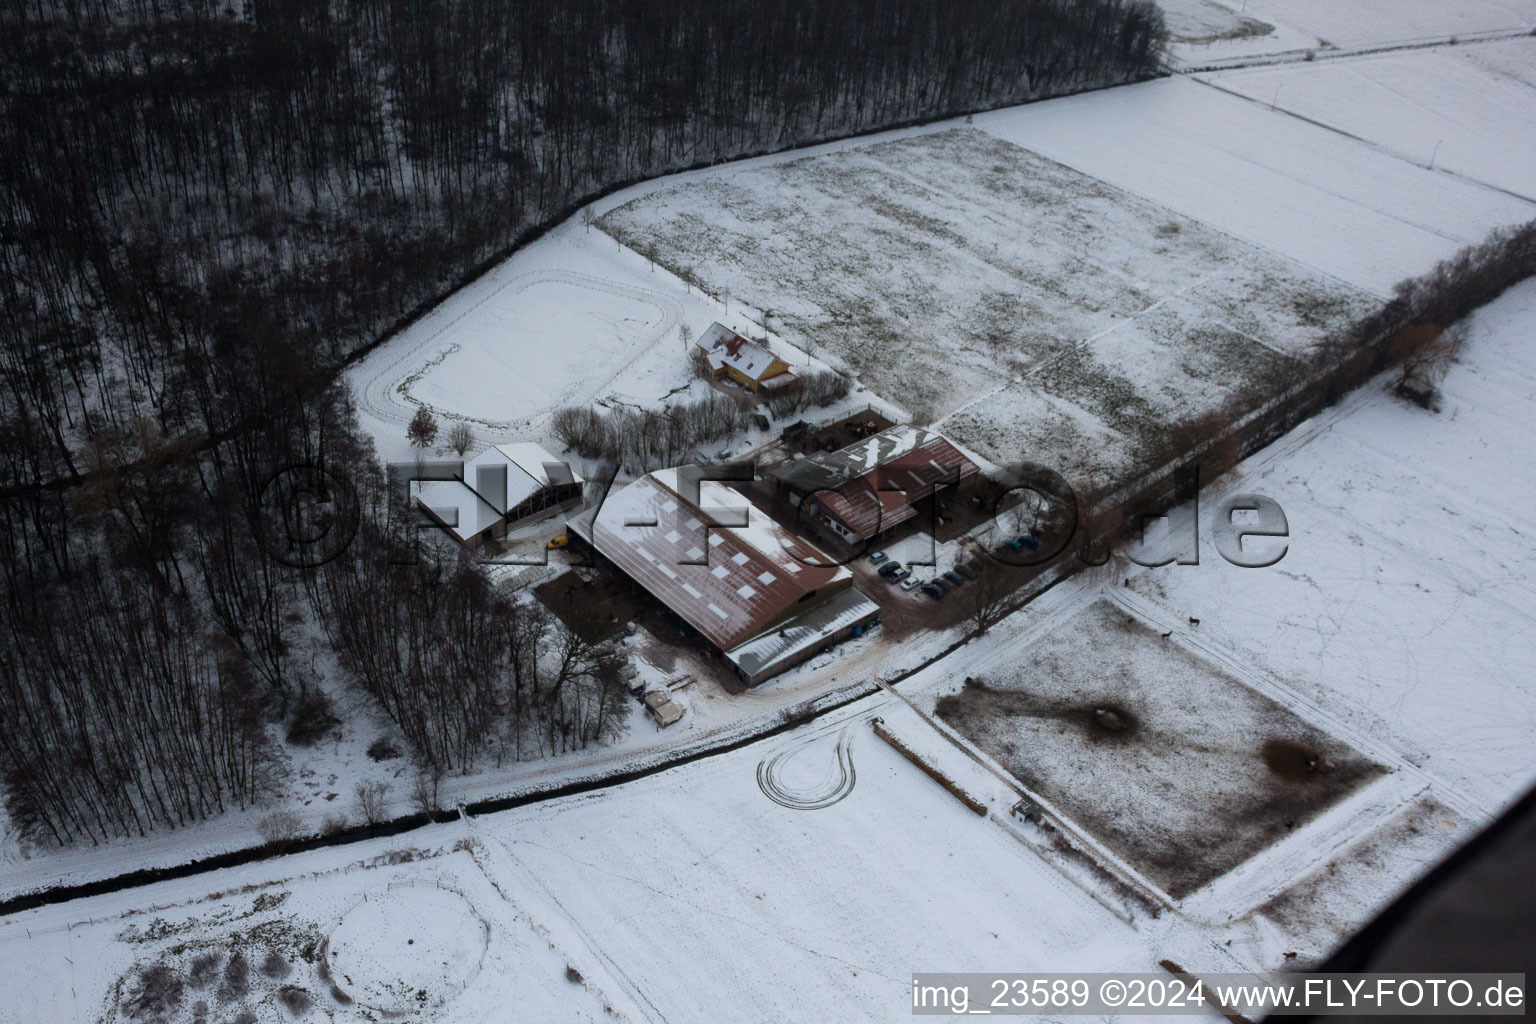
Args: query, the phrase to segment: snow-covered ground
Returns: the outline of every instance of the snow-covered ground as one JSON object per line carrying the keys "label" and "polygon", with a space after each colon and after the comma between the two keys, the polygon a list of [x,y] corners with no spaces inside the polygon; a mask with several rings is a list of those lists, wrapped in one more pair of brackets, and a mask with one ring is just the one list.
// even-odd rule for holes
{"label": "snow-covered ground", "polygon": [[[1526,133],[1509,126],[1530,121],[1536,46],[1519,40],[1156,81],[758,158],[641,183],[592,204],[592,214],[616,233],[712,288],[709,296],[593,226],[573,220],[523,249],[372,353],[350,371],[365,423],[386,459],[410,458],[403,427],[419,403],[470,422],[481,440],[548,439],[547,415],[560,405],[599,401],[648,405],[698,392],[678,327],[700,333],[714,319],[770,342],[796,367],[826,359],[857,372],[866,390],[850,396],[937,419],[966,405],[976,447],[997,460],[1045,442],[1081,455],[1083,472],[1113,471],[1127,442],[1099,411],[1018,381],[1069,343],[1080,343],[1107,377],[1124,376],[1150,400],[1191,389],[1176,372],[1193,335],[1212,332],[1286,352],[1333,323],[1342,311],[1327,304],[1362,291],[1380,296],[1493,229],[1536,217],[1536,204],[1500,190],[1531,194]],[[1504,22],[1518,5],[1406,4],[1412,18]]]}
{"label": "snow-covered ground", "polygon": [[[899,687],[915,709],[884,691],[796,731],[625,786],[379,841],[287,858],[22,914],[0,922],[0,958],[24,984],[0,991],[0,1021],[97,1021],[136,962],[190,972],[199,943],[282,945],[294,975],[256,980],[241,1000],[274,1021],[283,987],[304,987],[331,1020],[361,1019],[306,959],[366,896],[401,904],[393,885],[442,886],[460,895],[488,937],[480,971],[433,975],[395,949],[369,952],[431,982],[421,1021],[533,1020],[904,1019],[910,970],[1150,968],[1165,955],[1196,970],[1277,965],[1285,951],[1319,954],[1536,776],[1532,555],[1536,482],[1519,472],[1536,431],[1536,286],[1527,284],[1482,312],[1437,416],[1368,389],[1255,457],[1217,486],[1270,493],[1290,516],[1292,551],[1272,570],[1237,570],[1209,554],[1201,567],[1143,571],[1119,564],[1075,579]],[[1496,227],[1536,216],[1530,145],[1536,45],[1513,40],[1327,60],[1145,83],[679,175],[634,186],[593,205],[594,215],[674,202],[682,212],[737,183],[793,179],[796,164],[823,162],[821,217],[835,214],[834,186],[868,233],[817,257],[795,281],[720,266],[728,293],[709,297],[601,231],[572,220],[521,251],[363,360],[349,375],[385,459],[408,458],[403,426],[419,402],[472,422],[481,441],[547,438],[547,414],[564,403],[642,404],[698,392],[678,327],[720,321],[770,343],[797,368],[819,358],[859,369],[852,315],[906,279],[933,349],[916,353],[917,379],[960,409],[946,425],[994,461],[1030,454],[1042,438],[1066,453],[1061,468],[1089,475],[1116,470],[1125,439],[1098,407],[1023,382],[1063,342],[1154,394],[1185,381],[1193,324],[1284,355],[1313,336],[1297,296],[1382,294]],[[1079,853],[1007,817],[1018,790],[1000,764],[924,714],[967,675],[1030,658],[1034,637],[1106,594],[1186,650],[1391,772],[1321,809],[1284,838],[1179,900],[1162,893],[1087,823],[1062,822]],[[761,733],[805,700],[842,696],[925,661],[959,638],[955,629],[884,644],[879,631],[749,693],[732,696],[635,639],[646,680],[677,685],[688,715],[664,733],[641,717],[621,744],[449,782],[449,800],[472,801],[605,774]],[[1536,25],[1529,1],[1176,0],[1181,61],[1374,46]],[[252,845],[263,809],[136,841],[27,859],[0,845],[0,892],[86,880]],[[360,756],[372,733],[297,754],[291,798],[311,827],[349,807],[351,786],[365,776],[394,781],[393,812],[409,811],[409,779]],[[876,714],[992,810],[978,818],[871,733]],[[872,360],[852,401],[913,411],[912,391]],[[731,223],[760,255],[815,222]],[[993,302],[935,327],[959,281]],[[390,920],[426,920],[423,945],[444,944],[441,913],[406,907]],[[387,853],[415,846],[432,856],[390,865]],[[393,976],[352,981],[375,1000]],[[1057,288],[1054,305],[1020,302]]]}
{"label": "snow-covered ground", "polygon": [[1536,282],[1526,282],[1475,315],[1464,355],[1445,381],[1443,411],[1433,415],[1370,387],[1250,460],[1221,490],[1267,493],[1281,503],[1291,526],[1290,552],[1274,569],[1140,573],[1130,583],[1172,623],[1200,617],[1199,636],[1280,680],[1354,730],[1380,738],[1435,780],[1438,789],[1482,813],[1492,814],[1536,778],[1536,653],[1529,642],[1536,624],[1535,480],[1528,471],[1536,429],[1536,356],[1528,342],[1536,325]]}
{"label": "snow-covered ground", "polygon": [[[376,349],[347,372],[358,401],[360,422],[373,435],[384,461],[412,461],[404,426],[422,404],[445,420],[439,441],[446,441],[446,421],[468,421],[478,446],[512,440],[538,440],[559,452],[547,429],[548,416],[559,407],[622,404],[650,407],[707,394],[709,387],[693,375],[690,345],[684,343],[681,327],[696,338],[716,320],[759,340],[765,338],[760,312],[710,298],[597,230],[572,219],[516,253]],[[825,366],[769,334],[768,341],[795,369]],[[861,408],[870,399],[852,395],[847,404]]]}
{"label": "snow-covered ground", "polygon": [[[1074,577],[925,672],[787,734],[618,787],[338,849],[320,851],[31,911],[0,921],[0,955],[14,976],[35,981],[0,992],[0,1021],[95,1022],[135,990],[143,968],[161,963],[186,981],[179,1022],[197,999],[220,999],[218,978],[193,987],[193,960],[243,950],[254,971],[247,995],[227,995],[275,1021],[282,987],[301,987],[317,1001],[315,1019],[362,1020],[354,991],[387,1000],[386,977],[321,975],[331,938],[357,945],[357,920],[370,921],[380,970],[418,979],[417,1020],[825,1021],[907,1019],[912,970],[1151,970],[1165,956],[1197,972],[1279,967],[1290,951],[1316,957],[1536,777],[1532,559],[1536,483],[1520,472],[1536,431],[1536,282],[1528,282],[1478,313],[1438,415],[1401,402],[1376,384],[1303,426],[1220,481],[1216,489],[1265,492],[1285,507],[1291,530],[1289,553],[1272,569],[1238,570],[1208,551],[1200,566],[1142,570],[1120,563]],[[1024,663],[1056,628],[1088,629],[1091,634],[1054,652],[1069,674],[1092,678],[1092,658],[1114,639],[1079,613],[1110,600],[1169,633],[1171,642],[1331,737],[1391,769],[1190,896],[1158,904],[1086,823],[1063,817],[1055,837],[1008,815],[1021,785],[926,711],[963,676]],[[874,717],[989,812],[980,817],[872,733]],[[486,936],[480,968],[466,967],[465,934]],[[275,949],[290,972],[272,979],[258,969]],[[1104,774],[1058,785],[1116,785]],[[425,948],[417,958],[398,943],[419,938]],[[386,902],[352,920],[363,900]]]}
{"label": "snow-covered ground", "polygon": [[1161,0],[1173,40],[1172,60],[1175,66],[1197,66],[1219,60],[1254,60],[1279,54],[1299,60],[1308,49],[1325,58],[1330,51],[1420,44],[1433,41],[1536,29],[1536,10],[1528,0],[1228,0]]}
{"label": "snow-covered ground", "polygon": [[1527,38],[1387,53],[1281,67],[1259,67],[1200,75],[1200,80],[1364,140],[1408,162],[1440,170],[1536,199],[1536,38]]}
{"label": "snow-covered ground", "polygon": [[[1493,228],[1527,221],[1536,215],[1536,204],[1459,177],[1436,172],[1369,144],[1267,107],[1272,95],[1253,102],[1190,79],[1175,77],[976,116],[974,125],[1214,228],[1383,297],[1402,279],[1423,273],[1467,244],[1482,241]],[[1305,65],[1294,65],[1274,74],[1307,73]]]}
{"label": "snow-covered ground", "polygon": [[[441,782],[440,805],[448,807],[528,794],[657,764],[771,731],[789,714],[812,704],[823,707],[869,689],[872,677],[892,678],[914,669],[961,639],[964,625],[898,635],[877,628],[746,692],[730,692],[720,684],[720,666],[703,662],[692,652],[660,643],[642,629],[623,643],[646,686],[667,689],[686,712],[683,720],[663,731],[636,703],[630,705],[629,730],[617,741],[563,754],[517,762],[507,747],[500,758],[489,748],[470,775],[450,775]],[[171,866],[261,844],[260,821],[275,811],[295,811],[304,834],[318,834],[334,819],[350,827],[365,823],[354,791],[361,782],[385,784],[381,817],[392,818],[417,812],[409,756],[374,761],[365,751],[375,739],[396,735],[375,707],[337,682],[329,688],[336,694],[345,725],[311,747],[285,747],[290,778],[287,790],[260,807],[237,810],[175,830],[162,830],[140,837],[114,839],[104,845],[24,852],[10,834],[0,846],[0,899],[49,887],[84,883],[136,870]],[[944,565],[954,564],[956,544],[939,547]],[[928,599],[907,596],[920,611],[927,611]]]}
{"label": "snow-covered ground", "polygon": [[[1159,427],[1217,406],[1234,392],[1285,370],[1289,357],[1368,307],[1369,296],[978,129],[961,126],[788,161],[749,163],[651,192],[608,211],[598,223],[630,245],[775,313],[775,322],[798,346],[830,350],[872,390],[947,428],[995,462],[1022,457],[1084,472],[1123,472]],[[1063,404],[1067,413],[1055,421],[1008,414],[1044,403]]]}

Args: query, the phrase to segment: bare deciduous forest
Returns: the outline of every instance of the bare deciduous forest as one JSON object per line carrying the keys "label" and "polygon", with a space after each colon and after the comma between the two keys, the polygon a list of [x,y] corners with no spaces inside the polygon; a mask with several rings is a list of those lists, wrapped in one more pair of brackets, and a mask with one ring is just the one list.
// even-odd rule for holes
{"label": "bare deciduous forest", "polygon": [[[660,0],[643,4],[590,0],[282,3],[16,1],[0,12],[4,117],[0,162],[0,333],[0,589],[0,772],[12,821],[33,841],[67,843],[169,828],[261,800],[282,770],[278,725],[314,708],[313,680],[295,645],[315,620],[351,683],[393,721],[432,777],[474,766],[490,735],[512,736],[511,757],[539,756],[611,737],[618,699],[592,651],[534,610],[514,612],[473,568],[391,563],[401,534],[380,469],[335,378],[343,364],[518,242],[606,188],[670,170],[932,117],[1144,78],[1155,72],[1164,36],[1159,12],[1143,0],[853,0]],[[343,558],[322,569],[292,569],[267,559],[252,533],[272,471],[296,463],[344,474],[357,490],[364,526]]]}

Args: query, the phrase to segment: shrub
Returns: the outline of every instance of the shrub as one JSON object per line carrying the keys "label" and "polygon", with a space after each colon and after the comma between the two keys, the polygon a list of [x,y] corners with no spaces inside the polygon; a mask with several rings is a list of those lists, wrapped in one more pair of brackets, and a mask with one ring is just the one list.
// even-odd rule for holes
{"label": "shrub", "polygon": [[162,964],[154,964],[142,969],[131,991],[123,1003],[123,1011],[130,1020],[146,1020],[163,1018],[181,1005],[184,989],[184,981],[177,972]]}
{"label": "shrub", "polygon": [[262,974],[270,979],[279,980],[288,976],[291,971],[291,967],[287,960],[274,949],[268,953],[263,960],[260,969]]}
{"label": "shrub", "polygon": [[401,756],[399,749],[387,738],[381,737],[372,742],[367,749],[367,755],[376,762],[380,762],[397,758]]}
{"label": "shrub", "polygon": [[272,813],[261,819],[258,825],[258,830],[264,842],[271,845],[286,844],[299,836],[303,828],[303,819],[297,811],[284,810]]}
{"label": "shrub", "polygon": [[188,973],[188,980],[193,987],[199,989],[205,988],[216,980],[222,957],[216,953],[199,954],[192,960]]}
{"label": "shrub", "polygon": [[367,824],[373,825],[382,819],[388,794],[392,788],[389,784],[378,781],[358,783],[355,789],[357,806]]}
{"label": "shrub", "polygon": [[238,952],[231,956],[225,968],[223,983],[218,992],[218,998],[225,1002],[242,997],[250,991],[250,970],[248,961],[242,953]]}
{"label": "shrub", "polygon": [[331,699],[323,691],[309,690],[299,698],[287,734],[288,742],[300,746],[310,746],[331,733],[340,724],[340,719],[335,715]]}

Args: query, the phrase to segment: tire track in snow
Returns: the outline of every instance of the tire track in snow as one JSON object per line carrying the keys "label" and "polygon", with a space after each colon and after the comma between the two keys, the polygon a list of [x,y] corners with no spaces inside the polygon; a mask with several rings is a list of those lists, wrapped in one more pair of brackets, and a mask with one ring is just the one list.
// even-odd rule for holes
{"label": "tire track in snow", "polygon": [[782,750],[759,761],[757,769],[757,783],[764,795],[781,806],[795,810],[816,810],[831,806],[845,798],[851,793],[856,783],[856,772],[851,756],[851,748],[854,733],[851,726],[845,726],[839,731],[834,752],[834,774],[825,781],[831,784],[808,789],[797,788],[782,781],[782,773],[785,762],[804,753],[821,738],[816,737]]}

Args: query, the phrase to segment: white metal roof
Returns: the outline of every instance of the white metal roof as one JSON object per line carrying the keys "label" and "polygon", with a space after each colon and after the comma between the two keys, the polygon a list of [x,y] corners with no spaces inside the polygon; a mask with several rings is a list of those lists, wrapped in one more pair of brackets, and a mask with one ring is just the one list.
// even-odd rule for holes
{"label": "white metal roof", "polygon": [[490,447],[465,462],[457,480],[425,481],[414,488],[417,500],[449,528],[460,541],[468,540],[492,526],[511,510],[546,486],[582,482],[582,478],[562,460],[535,442],[515,442]]}
{"label": "white metal roof", "polygon": [[724,653],[749,676],[755,676],[777,664],[797,657],[810,648],[820,645],[850,626],[878,615],[880,607],[858,590],[850,587],[818,605],[806,613],[744,642]]}

